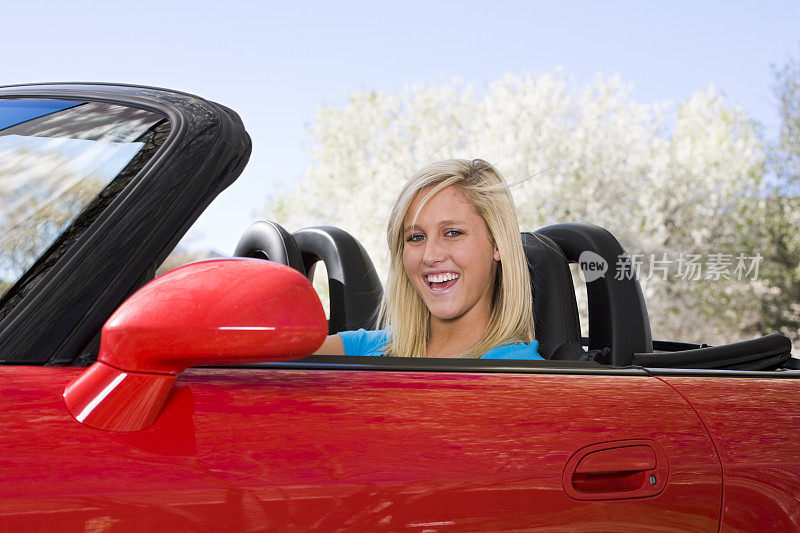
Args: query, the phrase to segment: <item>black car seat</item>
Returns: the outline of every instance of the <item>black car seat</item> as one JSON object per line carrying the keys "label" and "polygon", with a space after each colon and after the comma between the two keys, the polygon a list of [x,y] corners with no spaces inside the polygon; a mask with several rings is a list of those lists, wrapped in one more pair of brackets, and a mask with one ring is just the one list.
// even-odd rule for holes
{"label": "black car seat", "polygon": [[370,330],[376,327],[378,311],[383,292],[381,283],[373,264],[366,251],[355,238],[343,230],[328,226],[306,228],[296,231],[293,235],[300,252],[307,277],[312,281],[316,262],[323,261],[327,270],[330,304],[329,334],[362,328]]}
{"label": "black car seat", "polygon": [[306,275],[305,269],[299,248],[292,235],[277,223],[269,221],[257,221],[249,226],[240,239],[234,251],[234,256],[265,259],[287,265]]}
{"label": "black car seat", "polygon": [[558,246],[546,236],[529,233],[522,233],[522,243],[528,262],[531,277],[536,335],[539,345],[538,353],[545,359],[564,360],[580,360],[585,353],[581,345],[580,326],[575,292],[567,258]]}

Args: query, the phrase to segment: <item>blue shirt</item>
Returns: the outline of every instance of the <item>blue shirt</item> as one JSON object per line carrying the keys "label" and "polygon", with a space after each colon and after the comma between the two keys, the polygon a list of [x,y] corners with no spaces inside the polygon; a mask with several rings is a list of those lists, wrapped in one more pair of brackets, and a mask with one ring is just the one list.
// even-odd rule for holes
{"label": "blue shirt", "polygon": [[[383,349],[388,341],[387,330],[381,330],[369,331],[362,329],[355,331],[346,331],[337,333],[342,339],[345,355],[352,356],[379,356],[383,354]],[[483,355],[481,359],[515,359],[542,360],[543,358],[537,353],[538,341],[534,340],[530,343],[510,344],[493,348]]]}

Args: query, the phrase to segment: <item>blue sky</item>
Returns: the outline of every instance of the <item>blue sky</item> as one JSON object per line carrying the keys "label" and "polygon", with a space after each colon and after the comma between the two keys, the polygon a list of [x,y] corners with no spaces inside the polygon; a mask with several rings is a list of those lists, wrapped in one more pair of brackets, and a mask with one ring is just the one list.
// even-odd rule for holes
{"label": "blue sky", "polygon": [[800,55],[800,1],[657,2],[653,1],[587,2],[307,2],[285,3],[229,0],[225,2],[136,2],[124,4],[74,1],[67,3],[1,0],[0,9],[0,42],[3,52],[0,85],[41,81],[116,81],[158,86],[187,91],[229,106],[241,115],[254,143],[252,159],[241,178],[214,203],[192,231],[192,245],[230,253],[275,182],[299,180],[310,161],[303,148],[309,141],[307,130],[319,105],[341,105],[349,93],[362,89],[397,90],[413,82],[438,83],[458,78],[482,87],[507,72],[521,74],[553,72],[557,67],[587,83],[599,73],[617,74],[634,86],[633,99],[643,102],[686,99],[696,89],[712,83],[747,110],[773,137],[778,127],[771,66]]}

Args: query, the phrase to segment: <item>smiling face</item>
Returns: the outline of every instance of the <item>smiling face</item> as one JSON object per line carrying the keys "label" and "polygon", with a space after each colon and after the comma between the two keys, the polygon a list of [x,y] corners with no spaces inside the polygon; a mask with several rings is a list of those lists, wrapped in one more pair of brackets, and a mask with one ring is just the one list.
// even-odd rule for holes
{"label": "smiling face", "polygon": [[448,186],[428,199],[414,220],[419,205],[427,191],[421,191],[410,205],[403,222],[404,235],[403,262],[406,274],[432,315],[432,320],[450,321],[467,318],[472,324],[488,323],[491,310],[492,296],[500,255],[492,240],[487,226],[472,204],[456,186]]}

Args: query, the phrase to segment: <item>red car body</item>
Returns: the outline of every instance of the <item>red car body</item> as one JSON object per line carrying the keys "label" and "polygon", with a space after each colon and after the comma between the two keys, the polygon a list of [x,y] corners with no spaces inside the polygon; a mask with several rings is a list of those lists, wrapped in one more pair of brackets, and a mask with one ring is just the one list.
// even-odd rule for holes
{"label": "red car body", "polygon": [[[312,352],[327,332],[323,313],[306,280],[294,271],[257,260],[220,260],[184,266],[148,284],[120,307],[143,273],[129,273],[129,288],[109,298],[99,292],[90,298],[106,326],[88,362],[74,346],[75,325],[64,329],[60,342],[17,349],[8,332],[31,330],[26,339],[45,334],[54,316],[21,327],[13,321],[28,309],[18,307],[1,322],[0,343],[5,365],[0,366],[0,530],[129,531],[389,530],[712,531],[800,530],[800,372],[660,369],[567,361],[461,362],[391,361],[387,358],[327,358],[292,360]],[[113,99],[116,91],[70,85],[70,98]],[[57,97],[60,87],[10,89],[29,98]],[[149,253],[143,265],[163,256],[163,242],[175,242],[174,231]],[[234,157],[208,180],[241,170]],[[63,276],[89,276],[72,263]],[[205,206],[220,187],[194,201]]]}
{"label": "red car body", "polygon": [[[772,379],[720,378],[711,384],[703,377],[600,376],[546,374],[437,373],[384,371],[257,369],[197,369],[181,374],[164,412],[149,429],[127,433],[97,430],[78,423],[66,409],[60,394],[82,370],[67,368],[3,367],[3,399],[17,407],[3,410],[0,421],[5,430],[0,519],[2,530],[59,528],[81,531],[91,524],[108,529],[245,530],[371,529],[504,530],[514,529],[631,530],[797,530],[800,517],[800,455],[796,441],[797,415],[785,410],[786,397],[796,392],[793,381]],[[634,498],[616,494],[639,457],[627,453],[633,443],[663,452],[658,494]],[[614,449],[607,478],[585,498],[577,499],[567,492],[576,483],[566,464],[595,446]]]}

